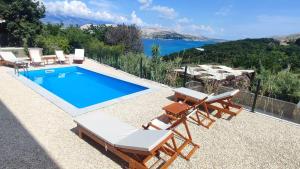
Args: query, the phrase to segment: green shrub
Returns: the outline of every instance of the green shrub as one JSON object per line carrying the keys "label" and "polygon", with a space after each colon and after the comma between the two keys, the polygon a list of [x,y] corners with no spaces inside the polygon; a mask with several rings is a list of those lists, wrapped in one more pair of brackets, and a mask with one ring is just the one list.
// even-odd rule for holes
{"label": "green shrub", "polygon": [[69,53],[69,48],[70,48],[68,39],[62,36],[57,36],[50,35],[46,36],[40,36],[36,39],[36,43],[38,47],[43,48],[43,53],[47,55],[56,53],[55,52],[55,50],[62,50],[66,53]]}
{"label": "green shrub", "polygon": [[300,99],[300,94],[299,96],[300,90],[300,81],[299,77],[295,74],[288,71],[281,71],[277,73],[272,73],[271,71],[267,70],[262,70],[258,77],[262,80],[261,87],[261,93],[264,95],[271,97],[280,99],[284,99],[284,100],[297,103]]}

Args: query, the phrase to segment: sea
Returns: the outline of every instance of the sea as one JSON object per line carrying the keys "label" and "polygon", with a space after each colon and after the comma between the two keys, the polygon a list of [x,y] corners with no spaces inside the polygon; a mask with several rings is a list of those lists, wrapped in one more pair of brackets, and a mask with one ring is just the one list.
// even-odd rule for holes
{"label": "sea", "polygon": [[150,56],[152,56],[151,51],[152,46],[155,45],[159,45],[160,49],[160,55],[163,56],[173,53],[192,48],[201,47],[208,44],[214,44],[217,42],[215,41],[196,41],[178,40],[160,39],[143,39],[144,49],[144,51],[145,55]]}

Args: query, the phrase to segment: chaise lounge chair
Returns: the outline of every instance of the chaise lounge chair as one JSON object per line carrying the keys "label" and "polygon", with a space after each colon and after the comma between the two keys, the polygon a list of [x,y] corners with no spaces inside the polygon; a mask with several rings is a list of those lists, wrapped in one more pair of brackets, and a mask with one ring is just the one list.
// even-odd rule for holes
{"label": "chaise lounge chair", "polygon": [[[209,96],[206,100],[204,105],[206,110],[206,108],[212,109],[217,111],[216,117],[220,118],[224,112],[231,116],[235,116],[241,112],[242,111],[242,107],[232,102],[232,98],[238,94],[240,90],[236,89],[231,91],[216,95]],[[203,93],[186,88],[181,87],[183,88],[180,88],[174,89],[175,95],[175,100],[184,99],[188,100],[192,102],[204,94],[205,93]],[[222,106],[220,107],[213,104],[218,103]]]}
{"label": "chaise lounge chair", "polygon": [[64,54],[65,53],[61,50],[55,50],[55,53],[57,58],[57,62],[61,63],[60,64],[64,63],[69,62],[69,61]]}
{"label": "chaise lounge chair", "polygon": [[[143,125],[143,128],[149,130],[172,130],[174,134],[180,137],[184,141],[180,147],[178,149],[179,154],[184,158],[187,160],[189,160],[194,153],[199,147],[200,146],[196,144],[192,141],[192,137],[189,130],[187,123],[187,118],[191,115],[193,114],[197,111],[194,111],[190,113],[190,115],[181,117],[180,119],[177,119],[172,116],[170,116],[166,114],[164,114],[158,117],[151,120],[147,125]],[[187,155],[184,155],[180,152],[187,146],[190,145],[193,147]],[[177,130],[177,129],[179,125],[184,125],[185,131],[186,131],[187,137],[185,136]]]}
{"label": "chaise lounge chair", "polygon": [[13,66],[17,66],[15,65],[19,63],[17,62],[22,62],[26,60],[24,59],[20,59],[15,56],[12,52],[6,51],[2,51],[1,53],[0,51],[0,55],[4,62],[4,64]]}
{"label": "chaise lounge chair", "polygon": [[40,49],[36,48],[29,48],[28,51],[29,51],[29,55],[31,59],[31,64],[35,66],[45,65],[44,60],[43,62],[41,54]]}
{"label": "chaise lounge chair", "polygon": [[[79,131],[79,137],[87,136],[104,147],[106,151],[110,151],[125,161],[129,164],[129,168],[149,168],[157,165],[158,162],[162,161],[161,155],[165,155],[169,158],[159,165],[162,168],[166,168],[177,158],[178,154],[178,150],[175,141],[174,136],[172,132],[167,130],[161,130],[157,131],[138,129],[126,123],[120,121],[104,113],[88,113],[77,117],[73,120],[77,123],[78,133]],[[154,159],[157,158],[156,162],[149,167],[149,160]]]}
{"label": "chaise lounge chair", "polygon": [[75,63],[82,64],[85,58],[84,53],[84,49],[75,49],[75,54],[73,58],[73,62]]}
{"label": "chaise lounge chair", "polygon": [[[181,101],[191,107],[190,110],[187,115],[189,116],[189,119],[191,119],[199,125],[200,125],[208,129],[209,129],[211,125],[215,122],[215,120],[211,118],[210,114],[207,107],[206,103],[205,103],[207,99],[213,95],[213,93],[209,95],[186,88],[181,87],[181,88],[174,89],[175,93],[175,101],[183,100]],[[201,105],[204,109],[204,112],[200,110]],[[192,114],[188,114],[192,111],[196,111]]]}

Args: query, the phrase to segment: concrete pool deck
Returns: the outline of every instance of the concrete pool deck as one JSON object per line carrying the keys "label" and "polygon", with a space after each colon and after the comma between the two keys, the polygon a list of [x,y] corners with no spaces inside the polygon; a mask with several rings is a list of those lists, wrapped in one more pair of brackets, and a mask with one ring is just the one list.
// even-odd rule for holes
{"label": "concrete pool deck", "polygon": [[[124,162],[102,148],[87,140],[83,140],[78,137],[74,131],[76,126],[71,116],[12,76],[8,72],[12,69],[0,65],[0,168],[105,168],[124,168]],[[292,168],[300,168],[300,127],[298,125],[260,114],[244,111],[230,120],[222,119],[218,119],[209,130],[191,123],[189,125],[194,141],[200,145],[200,149],[192,157],[190,161],[186,161],[180,157],[176,159],[170,168]],[[112,104],[88,113],[108,113],[134,126],[139,127],[162,113],[162,107],[172,102],[169,97],[173,95],[172,89],[166,86],[147,80],[138,78],[134,76],[107,66],[102,65],[87,59],[82,66],[102,72],[134,82],[142,84],[146,84],[156,86],[157,90]]]}

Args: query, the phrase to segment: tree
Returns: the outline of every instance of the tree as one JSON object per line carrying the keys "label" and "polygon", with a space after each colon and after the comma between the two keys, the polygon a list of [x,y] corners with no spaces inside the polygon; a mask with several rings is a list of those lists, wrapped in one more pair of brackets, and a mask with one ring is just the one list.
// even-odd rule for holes
{"label": "tree", "polygon": [[110,27],[105,25],[95,25],[97,26],[91,25],[86,31],[92,35],[100,41],[105,42],[105,36]]}
{"label": "tree", "polygon": [[296,45],[300,46],[300,38],[296,40],[295,43]]}
{"label": "tree", "polygon": [[126,25],[122,24],[124,25],[119,25],[115,27],[109,27],[108,31],[106,32],[105,39],[105,43],[111,45],[121,45],[125,47],[125,52],[132,52],[136,53],[144,51],[143,50],[143,46],[141,36],[141,31],[134,25]]}
{"label": "tree", "polygon": [[39,20],[44,17],[45,12],[45,8],[42,3],[38,1],[28,0],[13,0],[11,1],[2,1],[0,8],[1,8],[0,13],[0,17],[5,20],[5,23],[3,33],[7,33],[8,42],[9,43],[5,45],[11,45],[18,46],[20,45],[25,46],[29,46],[34,45],[35,38],[40,32],[42,28],[42,22]]}

